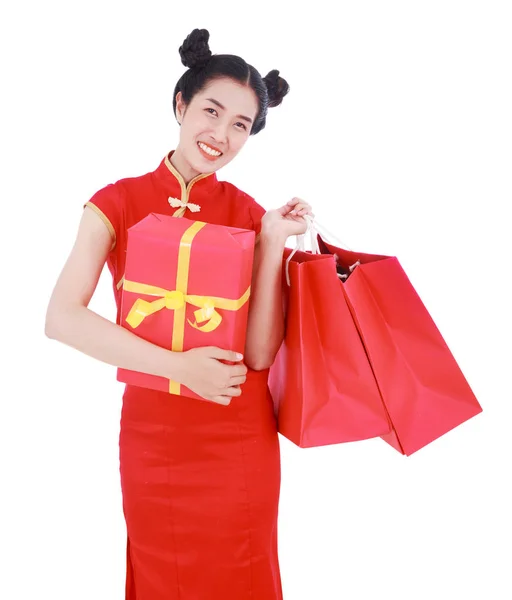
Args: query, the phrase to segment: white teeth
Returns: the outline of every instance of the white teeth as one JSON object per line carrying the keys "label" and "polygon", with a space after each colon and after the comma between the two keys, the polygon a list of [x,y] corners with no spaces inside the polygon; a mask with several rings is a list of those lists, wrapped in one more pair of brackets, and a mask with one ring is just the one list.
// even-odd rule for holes
{"label": "white teeth", "polygon": [[204,144],[200,142],[197,144],[207,153],[213,156],[219,156],[223,153],[215,151]]}

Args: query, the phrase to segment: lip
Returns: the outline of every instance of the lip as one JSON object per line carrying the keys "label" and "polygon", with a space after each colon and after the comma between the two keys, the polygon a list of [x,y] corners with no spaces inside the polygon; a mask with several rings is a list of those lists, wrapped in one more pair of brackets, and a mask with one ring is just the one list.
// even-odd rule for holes
{"label": "lip", "polygon": [[203,143],[200,139],[197,144],[202,143],[209,147],[215,151],[220,152],[223,154],[222,150],[208,143],[204,142]]}
{"label": "lip", "polygon": [[[199,145],[199,141],[196,145],[197,145],[199,151],[204,158],[209,161],[212,162],[219,160],[223,155],[223,153],[222,152],[220,156],[214,156],[210,155],[204,151],[202,149]],[[218,150],[216,151],[220,152],[222,151],[216,149],[212,146],[207,145],[213,149]]]}

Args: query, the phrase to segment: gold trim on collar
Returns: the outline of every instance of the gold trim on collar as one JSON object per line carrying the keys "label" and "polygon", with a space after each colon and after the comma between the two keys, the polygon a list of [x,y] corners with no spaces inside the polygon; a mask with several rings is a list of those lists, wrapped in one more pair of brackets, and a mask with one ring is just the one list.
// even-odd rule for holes
{"label": "gold trim on collar", "polygon": [[165,157],[165,164],[170,171],[176,178],[180,184],[181,190],[181,199],[183,206],[179,208],[173,214],[174,217],[182,217],[186,212],[190,191],[194,184],[198,181],[209,176],[213,175],[213,173],[200,174],[194,178],[186,185],[184,179],[171,162],[169,158],[169,152]]}

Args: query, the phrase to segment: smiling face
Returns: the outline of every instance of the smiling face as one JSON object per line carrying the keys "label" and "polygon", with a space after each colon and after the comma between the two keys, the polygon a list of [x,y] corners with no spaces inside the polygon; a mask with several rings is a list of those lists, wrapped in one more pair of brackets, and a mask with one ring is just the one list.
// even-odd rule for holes
{"label": "smiling face", "polygon": [[259,108],[257,97],[251,88],[227,78],[212,80],[204,90],[195,95],[188,106],[185,105],[179,92],[176,99],[176,115],[181,124],[179,144],[171,158],[171,161],[187,181],[202,173],[211,173],[228,164],[241,150],[248,138]]}

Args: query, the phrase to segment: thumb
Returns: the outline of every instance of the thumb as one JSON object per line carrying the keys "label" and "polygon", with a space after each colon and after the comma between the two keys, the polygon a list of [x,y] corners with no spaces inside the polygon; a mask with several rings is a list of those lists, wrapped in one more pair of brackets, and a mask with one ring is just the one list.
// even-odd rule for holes
{"label": "thumb", "polygon": [[284,217],[285,216],[289,214],[293,209],[295,207],[288,205],[290,204],[286,204],[281,207],[277,209],[276,209],[279,214]]}
{"label": "thumb", "polygon": [[211,347],[211,357],[221,360],[227,360],[233,362],[238,362],[243,359],[243,355],[234,351],[224,349],[216,347]]}

